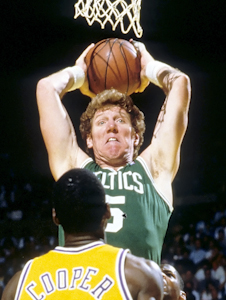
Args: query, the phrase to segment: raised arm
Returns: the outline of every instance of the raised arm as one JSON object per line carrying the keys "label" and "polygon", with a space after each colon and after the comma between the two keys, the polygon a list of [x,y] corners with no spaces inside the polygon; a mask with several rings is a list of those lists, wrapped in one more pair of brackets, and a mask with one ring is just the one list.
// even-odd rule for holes
{"label": "raised arm", "polygon": [[179,70],[161,62],[154,60],[152,56],[147,51],[144,45],[141,43],[142,75],[143,80],[146,84],[147,80],[158,86],[162,89],[166,96],[165,100],[158,117],[151,143],[141,155],[145,160],[148,165],[156,184],[167,198],[172,202],[172,195],[171,184],[179,168],[180,156],[180,150],[183,138],[184,137],[188,122],[188,114],[191,92],[190,80],[188,76]]}
{"label": "raised arm", "polygon": [[166,95],[166,98],[159,114],[152,138],[151,144],[147,149],[147,160],[149,156],[150,167],[151,167],[158,172],[162,170],[170,176],[171,184],[179,168],[180,156],[180,149],[188,124],[188,113],[191,93],[189,77],[185,74],[176,69],[174,69],[169,66],[163,66],[158,73],[157,77],[160,85]]}
{"label": "raised arm", "polygon": [[80,88],[81,92],[92,97],[92,94],[89,94],[87,80],[85,75],[86,71],[86,66],[84,62],[84,58],[86,54],[93,45],[92,44],[85,50],[76,62],[75,66],[66,68],[45,78],[41,79],[38,83],[36,92],[38,108],[40,117],[40,124],[41,130],[48,154],[50,168],[53,176],[56,180],[64,173],[71,168],[80,166],[83,161],[88,157],[78,146],[75,131],[69,116],[62,102],[63,96],[68,92]]}

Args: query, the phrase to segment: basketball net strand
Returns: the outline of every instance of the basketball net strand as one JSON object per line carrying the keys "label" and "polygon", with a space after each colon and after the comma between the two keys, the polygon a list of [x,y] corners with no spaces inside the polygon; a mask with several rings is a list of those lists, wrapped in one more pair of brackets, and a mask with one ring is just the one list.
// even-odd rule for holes
{"label": "basketball net strand", "polygon": [[[141,0],[131,0],[131,4],[127,4],[127,2],[123,0],[78,0],[74,6],[75,10],[74,19],[78,18],[78,16],[84,17],[89,25],[90,27],[95,20],[100,23],[102,29],[104,29],[107,22],[111,24],[113,32],[119,24],[123,34],[127,34],[132,27],[136,37],[140,38],[143,34],[143,30],[140,24],[140,20]],[[124,23],[124,18],[127,17],[130,24],[126,27]]]}

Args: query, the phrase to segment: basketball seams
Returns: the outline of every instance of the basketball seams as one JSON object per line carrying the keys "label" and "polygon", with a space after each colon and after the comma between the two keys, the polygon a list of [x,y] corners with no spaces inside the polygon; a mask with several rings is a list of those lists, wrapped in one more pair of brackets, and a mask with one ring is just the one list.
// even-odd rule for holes
{"label": "basketball seams", "polygon": [[115,44],[115,40],[112,44],[111,46],[110,39],[107,39],[108,43],[108,45],[110,44],[109,48],[109,52],[108,57],[106,70],[105,75],[105,90],[107,86],[107,75],[109,67],[109,61],[112,54],[113,56],[112,52],[113,54],[113,48]]}
{"label": "basketball seams", "polygon": [[[90,57],[90,61],[95,61],[95,57],[97,56],[101,59],[104,59],[99,55],[98,55],[106,45],[107,41],[105,40],[102,41],[96,44],[92,52]],[[89,63],[87,70],[87,76],[89,83],[90,81],[90,75],[89,70],[91,67],[91,71],[94,77],[97,77],[94,75],[96,75],[93,69],[93,65],[92,65]],[[105,43],[105,45],[104,45],[98,50],[97,50],[101,44],[102,44]]]}
{"label": "basketball seams", "polygon": [[96,44],[95,47],[90,50],[86,57],[87,71],[87,78],[90,86],[90,90],[96,94],[102,91],[107,89],[114,88],[123,93],[131,94],[139,87],[140,81],[140,58],[136,49],[131,43],[125,40],[121,39],[114,38],[110,38],[101,41]]}
{"label": "basketball seams", "polygon": [[120,50],[123,57],[124,57],[125,65],[127,73],[127,88],[126,93],[128,93],[130,81],[130,79],[128,67],[128,62],[127,57],[125,53],[124,48],[122,48],[122,47],[124,43],[122,41],[120,44]]}
{"label": "basketball seams", "polygon": [[[120,72],[120,68],[119,70],[117,60],[115,56],[117,56],[118,52],[116,52],[119,49],[117,47],[119,43],[119,40],[117,39],[115,39],[112,44],[110,56],[109,54],[109,58],[113,59],[111,58],[113,57],[115,67],[116,65],[117,73],[112,69],[114,68],[111,68],[111,70],[115,77],[115,80],[119,79],[117,78],[117,74],[121,75]],[[115,50],[113,51],[113,47],[115,47]],[[116,44],[116,43],[117,41],[117,45],[114,44]],[[106,69],[109,69],[109,65],[108,68]],[[109,41],[110,43],[112,42],[110,41]],[[115,52],[117,53],[115,54],[114,52]],[[112,60],[111,62],[113,63]]]}

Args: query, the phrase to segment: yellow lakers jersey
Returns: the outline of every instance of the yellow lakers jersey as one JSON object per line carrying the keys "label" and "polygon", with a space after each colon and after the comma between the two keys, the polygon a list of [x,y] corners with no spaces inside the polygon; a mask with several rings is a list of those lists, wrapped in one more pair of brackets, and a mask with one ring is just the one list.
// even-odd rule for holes
{"label": "yellow lakers jersey", "polygon": [[22,271],[19,281],[16,293],[15,300],[43,300],[74,299],[86,300],[90,299],[105,300],[121,299],[132,300],[125,278],[124,271],[125,257],[129,250],[126,250],[107,245],[100,241],[98,241],[83,246],[74,248],[58,247],[48,253],[27,262]]}

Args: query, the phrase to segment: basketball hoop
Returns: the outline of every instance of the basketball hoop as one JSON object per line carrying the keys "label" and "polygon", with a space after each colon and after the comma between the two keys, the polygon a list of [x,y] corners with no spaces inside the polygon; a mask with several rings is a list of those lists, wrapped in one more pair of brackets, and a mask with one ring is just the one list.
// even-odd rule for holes
{"label": "basketball hoop", "polygon": [[[75,13],[74,17],[75,19],[79,16],[84,17],[89,25],[90,27],[95,20],[100,23],[102,29],[104,29],[107,22],[111,24],[113,32],[115,30],[118,24],[120,24],[120,27],[123,34],[127,34],[132,28],[137,38],[141,38],[143,31],[140,25],[140,20],[141,0],[82,0],[78,0],[76,4],[74,5],[75,9]],[[125,26],[125,22],[130,23]]]}

